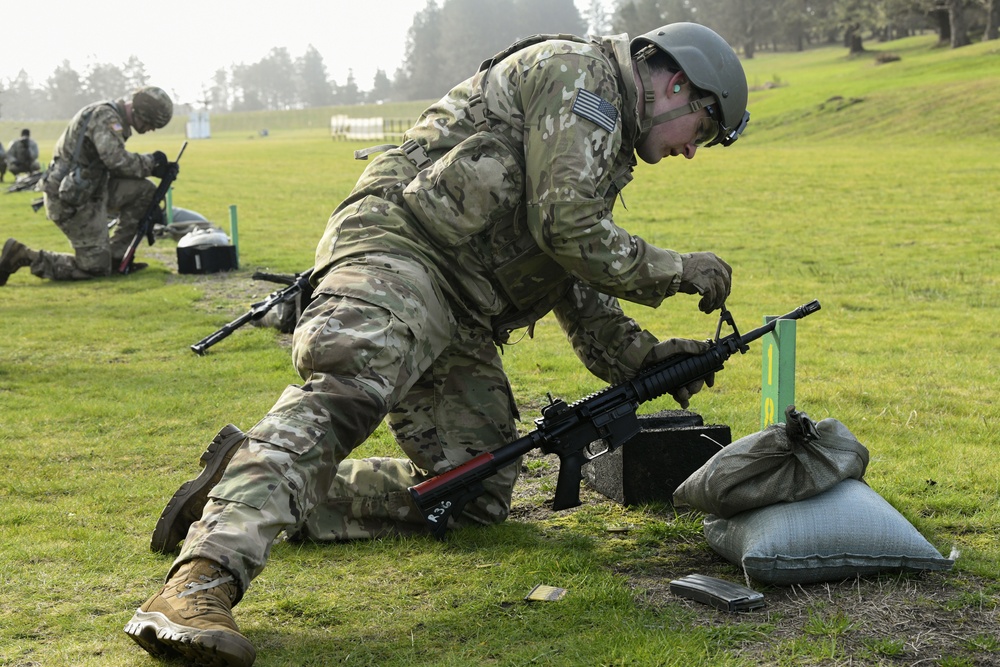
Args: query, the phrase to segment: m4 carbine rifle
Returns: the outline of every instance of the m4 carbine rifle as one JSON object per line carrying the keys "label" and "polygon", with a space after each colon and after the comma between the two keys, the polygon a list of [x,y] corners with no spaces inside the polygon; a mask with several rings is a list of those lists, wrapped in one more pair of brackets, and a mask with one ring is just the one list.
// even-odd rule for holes
{"label": "m4 carbine rifle", "polygon": [[290,301],[301,294],[311,294],[311,287],[309,281],[313,269],[310,269],[291,278],[262,273],[254,273],[252,278],[269,280],[286,284],[287,286],[270,294],[263,300],[253,304],[248,311],[239,317],[205,338],[189,347],[196,353],[203,356],[208,348],[222,340],[250,321],[260,319],[276,305]]}
{"label": "m4 carbine rifle", "polygon": [[[578,506],[583,464],[617,448],[641,430],[636,412],[639,404],[669,393],[723,369],[725,362],[736,353],[747,353],[750,343],[773,331],[778,320],[799,319],[820,310],[820,302],[814,300],[743,335],[739,333],[731,313],[723,307],[714,341],[708,350],[698,355],[670,358],[641,370],[634,378],[612,386],[570,404],[550,396],[533,431],[491,452],[485,452],[451,470],[409,488],[411,495],[436,538],[443,539],[450,517],[459,515],[466,504],[484,492],[482,482],[529,451],[538,448],[545,454],[555,454],[561,459],[553,505],[555,511]],[[723,324],[728,324],[734,332],[724,338],[720,337]],[[603,449],[592,451],[591,445],[603,442]]]}
{"label": "m4 carbine rifle", "polygon": [[149,246],[154,244],[154,226],[156,222],[163,219],[162,215],[161,206],[166,197],[167,193],[178,175],[177,163],[181,158],[188,142],[185,140],[176,159],[170,166],[166,174],[160,180],[152,199],[143,216],[139,221],[138,227],[135,235],[130,243],[118,268],[118,272],[124,275],[131,272],[134,256],[143,237],[147,238]]}

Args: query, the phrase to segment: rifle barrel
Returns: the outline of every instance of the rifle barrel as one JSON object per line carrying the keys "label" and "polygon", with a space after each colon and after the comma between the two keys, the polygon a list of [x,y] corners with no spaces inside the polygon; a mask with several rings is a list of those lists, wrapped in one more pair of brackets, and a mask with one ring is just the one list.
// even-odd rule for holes
{"label": "rifle barrel", "polygon": [[785,314],[771,320],[764,325],[747,333],[740,338],[741,347],[760,338],[774,330],[779,320],[795,320],[800,319],[821,309],[821,303],[817,300],[810,301]]}
{"label": "rifle barrel", "polygon": [[191,350],[202,356],[208,348],[214,345],[227,337],[254,317],[254,312],[251,310],[229,323],[225,325],[205,338],[190,346]]}

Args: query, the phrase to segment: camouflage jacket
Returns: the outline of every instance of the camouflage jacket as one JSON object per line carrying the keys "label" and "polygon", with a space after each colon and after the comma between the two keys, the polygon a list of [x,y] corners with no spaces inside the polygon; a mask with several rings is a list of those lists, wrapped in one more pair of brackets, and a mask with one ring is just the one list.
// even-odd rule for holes
{"label": "camouflage jacket", "polygon": [[[391,249],[415,256],[438,269],[468,307],[492,318],[494,334],[502,343],[510,330],[528,325],[554,308],[565,327],[569,313],[596,318],[604,340],[572,338],[577,351],[600,348],[599,357],[626,360],[626,374],[636,369],[655,339],[622,314],[617,297],[654,307],[678,290],[682,261],[677,253],[652,246],[615,224],[612,211],[618,193],[631,180],[639,128],[637,93],[626,34],[591,42],[572,38],[546,39],[502,54],[425,111],[405,137],[404,147],[383,153],[365,170],[349,198],[334,212],[317,250],[315,275],[320,276],[328,265],[350,255]],[[617,372],[591,367],[601,378],[615,379]]]}
{"label": "camouflage jacket", "polygon": [[54,151],[52,168],[46,178],[46,192],[52,194],[58,189],[59,181],[71,168],[74,149],[81,131],[86,133],[77,160],[84,178],[90,182],[95,192],[106,187],[109,178],[144,178],[150,175],[154,165],[152,154],[138,154],[127,151],[124,145],[131,135],[131,128],[125,119],[125,111],[123,101],[100,101],[86,106],[77,113],[57,141]]}

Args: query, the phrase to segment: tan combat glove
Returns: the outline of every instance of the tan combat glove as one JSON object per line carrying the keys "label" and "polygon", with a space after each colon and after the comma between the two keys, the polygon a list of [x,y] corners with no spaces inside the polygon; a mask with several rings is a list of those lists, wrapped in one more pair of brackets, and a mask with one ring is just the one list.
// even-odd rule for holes
{"label": "tan combat glove", "polygon": [[702,312],[709,313],[722,307],[730,292],[732,268],[727,263],[711,252],[681,253],[682,267],[682,273],[679,291],[688,294],[701,294],[702,298],[699,303],[699,308]]}

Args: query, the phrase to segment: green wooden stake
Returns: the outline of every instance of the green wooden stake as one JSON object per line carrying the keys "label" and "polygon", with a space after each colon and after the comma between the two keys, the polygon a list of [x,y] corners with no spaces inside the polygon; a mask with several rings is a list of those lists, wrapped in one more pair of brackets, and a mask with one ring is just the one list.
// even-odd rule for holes
{"label": "green wooden stake", "polygon": [[237,209],[237,205],[229,205],[230,223],[230,234],[236,257],[236,264],[235,268],[239,269],[239,253],[238,232]]}
{"label": "green wooden stake", "polygon": [[[761,430],[774,423],[783,423],[785,410],[788,405],[794,404],[795,384],[795,342],[796,320],[782,320],[777,323],[775,330],[763,337],[762,362]],[[774,315],[763,318],[765,324],[775,319]]]}

